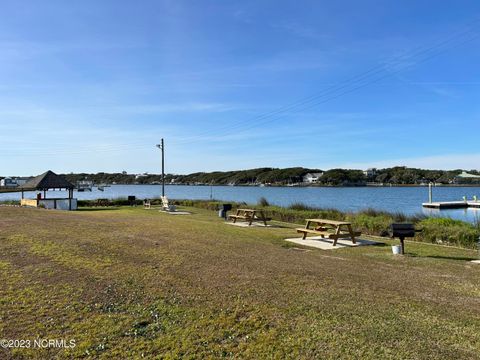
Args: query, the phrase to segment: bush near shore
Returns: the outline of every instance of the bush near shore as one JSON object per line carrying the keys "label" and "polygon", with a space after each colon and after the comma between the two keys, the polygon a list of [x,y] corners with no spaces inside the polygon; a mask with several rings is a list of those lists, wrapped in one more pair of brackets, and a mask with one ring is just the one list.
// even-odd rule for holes
{"label": "bush near shore", "polygon": [[[354,228],[366,235],[381,236],[388,236],[388,228],[392,222],[407,222],[414,223],[417,228],[423,230],[416,235],[415,240],[423,242],[457,246],[468,248],[476,248],[480,235],[480,223],[473,224],[448,218],[428,217],[422,214],[412,215],[407,215],[400,212],[391,212],[368,209],[356,212],[343,212],[337,209],[325,208],[314,208],[301,203],[295,203],[287,207],[270,205],[264,197],[254,207],[263,209],[266,215],[274,220],[284,222],[302,224],[309,218],[323,218],[327,219],[352,222]],[[171,203],[181,206],[194,207],[215,211],[219,210],[224,201],[210,200],[171,200]],[[79,200],[77,204],[81,207],[104,206],[127,206],[131,204],[126,198],[117,199]],[[234,210],[240,207],[252,207],[253,205],[242,202],[227,202],[232,204]],[[161,199],[150,199],[152,205],[161,205]],[[139,206],[143,205],[143,200],[138,199],[134,203]]]}

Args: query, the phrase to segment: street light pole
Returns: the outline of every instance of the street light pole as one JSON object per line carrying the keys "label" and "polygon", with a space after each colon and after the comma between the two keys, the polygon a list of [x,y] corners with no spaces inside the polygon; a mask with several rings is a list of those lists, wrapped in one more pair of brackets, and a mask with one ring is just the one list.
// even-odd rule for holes
{"label": "street light pole", "polygon": [[160,150],[161,148],[162,156],[162,197],[166,196],[165,195],[165,184],[164,165],[164,140],[162,137],[161,142],[161,143],[156,145]]}

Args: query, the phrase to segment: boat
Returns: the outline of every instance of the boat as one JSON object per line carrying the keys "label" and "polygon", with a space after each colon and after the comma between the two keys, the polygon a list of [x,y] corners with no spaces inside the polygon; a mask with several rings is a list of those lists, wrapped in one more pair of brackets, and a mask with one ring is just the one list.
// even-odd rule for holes
{"label": "boat", "polygon": [[77,186],[76,187],[78,192],[91,191],[92,191],[93,185],[93,181],[86,180],[82,180],[77,182]]}

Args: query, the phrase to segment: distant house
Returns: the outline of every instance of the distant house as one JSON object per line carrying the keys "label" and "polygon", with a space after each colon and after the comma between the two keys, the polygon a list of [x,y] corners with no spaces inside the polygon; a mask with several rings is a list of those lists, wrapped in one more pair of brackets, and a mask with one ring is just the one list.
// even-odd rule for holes
{"label": "distant house", "polygon": [[16,183],[13,183],[13,182],[12,178],[8,177],[4,178],[5,179],[0,180],[0,186],[3,187],[17,187]]}
{"label": "distant house", "polygon": [[468,173],[464,171],[462,171],[462,173],[455,176],[454,179],[454,183],[459,184],[476,183],[480,183],[480,175],[476,175]]}
{"label": "distant house", "polygon": [[0,181],[0,187],[13,188],[15,188],[23,185],[32,178],[22,177],[7,177],[1,180]]}
{"label": "distant house", "polygon": [[368,168],[368,169],[363,171],[364,175],[368,178],[369,178],[373,177],[377,175],[377,169],[375,168]]}
{"label": "distant house", "polygon": [[307,173],[303,178],[303,182],[306,183],[317,183],[319,179],[323,176],[323,172],[319,172],[317,173]]}
{"label": "distant house", "polygon": [[142,174],[136,174],[135,177],[136,180],[140,179],[140,178],[149,176],[149,175],[148,173],[144,173]]}

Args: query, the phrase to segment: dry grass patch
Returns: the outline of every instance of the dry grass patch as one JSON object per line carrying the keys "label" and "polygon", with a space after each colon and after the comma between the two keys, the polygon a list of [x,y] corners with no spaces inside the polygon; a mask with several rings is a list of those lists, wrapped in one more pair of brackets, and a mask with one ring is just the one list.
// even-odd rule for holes
{"label": "dry grass patch", "polygon": [[0,358],[133,358],[137,357],[190,358],[226,357],[253,358],[419,358],[477,358],[480,351],[480,267],[467,262],[476,255],[474,251],[407,242],[408,257],[393,257],[388,245],[340,249],[333,254],[327,250],[295,251],[282,240],[296,233],[290,228],[242,228],[227,226],[212,211],[195,209],[193,216],[179,217],[141,209],[124,208],[116,210],[65,212],[11,208],[0,208],[0,279],[3,285],[0,289],[1,338],[76,338],[78,346],[74,349],[0,351]]}

